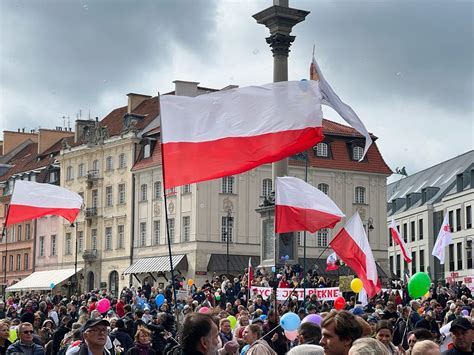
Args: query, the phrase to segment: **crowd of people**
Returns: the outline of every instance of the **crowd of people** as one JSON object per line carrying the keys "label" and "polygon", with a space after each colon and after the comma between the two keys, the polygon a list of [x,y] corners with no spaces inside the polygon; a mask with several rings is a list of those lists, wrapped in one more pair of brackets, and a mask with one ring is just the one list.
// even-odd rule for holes
{"label": "crowd of people", "polygon": [[[175,301],[172,282],[164,287],[155,287],[146,282],[140,287],[126,287],[116,296],[105,289],[67,296],[59,292],[28,292],[4,295],[0,302],[0,354],[64,355],[175,354],[283,355],[314,354],[340,355],[347,354],[472,354],[474,337],[473,322],[474,311],[471,290],[464,284],[433,284],[428,294],[419,299],[411,299],[404,283],[390,284],[375,297],[361,305],[355,293],[343,293],[346,302],[342,310],[335,310],[333,301],[320,301],[314,293],[301,300],[295,296],[276,301],[274,295],[266,299],[248,289],[248,273],[236,277],[216,276],[198,286],[191,280],[175,279],[174,288],[187,291],[187,296]],[[315,288],[337,286],[337,280],[329,280],[311,271],[303,279],[300,267],[287,265],[276,274],[262,269],[257,271],[251,282],[252,286],[288,288],[304,287]],[[297,314],[300,320],[296,331],[286,331],[280,320],[289,312]]]}

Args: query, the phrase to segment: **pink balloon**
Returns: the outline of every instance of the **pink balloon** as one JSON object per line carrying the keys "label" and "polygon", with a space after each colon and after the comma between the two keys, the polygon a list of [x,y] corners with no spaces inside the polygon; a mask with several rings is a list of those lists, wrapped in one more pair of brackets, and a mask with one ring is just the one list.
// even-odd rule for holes
{"label": "pink balloon", "polygon": [[97,306],[96,308],[98,312],[102,314],[102,313],[106,313],[110,308],[110,302],[107,298],[103,298],[98,301]]}
{"label": "pink balloon", "polygon": [[207,307],[202,307],[199,309],[199,313],[207,313],[209,310],[209,308]]}
{"label": "pink balloon", "polygon": [[297,335],[297,330],[291,331],[289,331],[285,330],[284,333],[287,339],[291,341],[294,341],[296,339]]}
{"label": "pink balloon", "polygon": [[318,314],[309,314],[303,319],[301,323],[306,323],[308,322],[316,324],[319,326],[320,326],[322,319],[322,317]]}

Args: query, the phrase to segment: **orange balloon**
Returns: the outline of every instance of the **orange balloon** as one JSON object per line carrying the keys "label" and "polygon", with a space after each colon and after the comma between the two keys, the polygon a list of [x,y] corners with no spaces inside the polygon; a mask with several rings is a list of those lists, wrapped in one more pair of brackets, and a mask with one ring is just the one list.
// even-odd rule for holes
{"label": "orange balloon", "polygon": [[192,279],[188,279],[187,284],[189,285],[187,286],[192,286],[194,284],[194,280]]}

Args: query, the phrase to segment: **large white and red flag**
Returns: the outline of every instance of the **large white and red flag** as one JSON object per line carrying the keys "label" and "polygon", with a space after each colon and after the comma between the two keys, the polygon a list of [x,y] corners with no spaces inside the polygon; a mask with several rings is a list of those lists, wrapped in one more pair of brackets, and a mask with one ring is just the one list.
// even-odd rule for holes
{"label": "large white and red flag", "polygon": [[365,137],[365,146],[363,155],[359,161],[363,160],[369,148],[372,143],[372,139],[364,124],[351,107],[342,101],[325,79],[314,57],[314,48],[312,62],[310,66],[310,79],[318,81],[320,84],[320,88],[322,97],[322,101],[321,103],[334,109],[344,120]]}
{"label": "large white and red flag", "polygon": [[403,239],[400,235],[396,226],[394,219],[392,217],[390,228],[390,232],[395,245],[399,245],[402,252],[404,258],[407,263],[413,262],[409,255],[408,253],[408,249]]}
{"label": "large white and red flag", "polygon": [[253,273],[253,268],[251,262],[251,257],[249,257],[248,268],[248,288],[250,289],[252,287]]}
{"label": "large white and red flag", "polygon": [[305,230],[313,233],[322,228],[332,228],[345,216],[335,203],[325,194],[315,187],[296,177],[276,177],[275,202],[275,233],[284,233]]}
{"label": "large white and red flag", "polygon": [[432,255],[436,257],[440,260],[440,264],[444,264],[445,260],[445,248],[450,244],[452,244],[452,236],[448,216],[448,214],[446,214],[437,237],[435,244],[433,248]]}
{"label": "large white and red flag", "polygon": [[82,206],[83,200],[79,194],[58,186],[46,183],[40,183],[17,180],[15,184],[12,195],[8,213],[8,217],[5,223],[7,226],[29,220],[39,218],[46,215],[56,215],[61,216],[73,223]]}
{"label": "large white and red flag", "polygon": [[381,283],[378,276],[376,264],[365,231],[363,223],[357,211],[347,222],[345,226],[334,238],[330,243],[330,247],[335,251],[340,259],[356,273],[358,277],[363,283],[365,289],[369,297],[374,297],[381,288]]}
{"label": "large white and red flag", "polygon": [[323,139],[322,126],[321,96],[318,81],[287,81],[258,86],[254,86],[220,91],[195,97],[164,95],[160,98],[162,143],[164,163],[164,177],[166,188],[242,173],[265,163],[274,162],[312,147]]}

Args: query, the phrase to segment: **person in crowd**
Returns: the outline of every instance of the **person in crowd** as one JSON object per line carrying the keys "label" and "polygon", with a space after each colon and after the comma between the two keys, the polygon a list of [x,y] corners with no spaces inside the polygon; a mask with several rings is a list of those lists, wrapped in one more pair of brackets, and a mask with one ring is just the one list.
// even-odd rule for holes
{"label": "person in crowd", "polygon": [[45,353],[43,347],[37,344],[33,340],[33,336],[34,332],[32,323],[24,322],[19,325],[17,329],[17,335],[18,339],[12,344],[7,348],[6,355],[24,354],[37,355],[44,355]]}
{"label": "person in crowd", "polygon": [[216,353],[218,346],[218,328],[215,322],[211,316],[207,314],[197,313],[192,313],[184,319],[181,337],[182,351],[182,355],[213,355]]}
{"label": "person in crowd", "polygon": [[72,355],[76,354],[81,355],[110,355],[110,351],[106,347],[108,336],[108,328],[110,324],[107,320],[96,318],[90,318],[81,328],[81,330],[83,341],[74,343],[67,349],[66,355]]}
{"label": "person in crowd", "polygon": [[408,334],[408,341],[409,349],[405,351],[407,355],[410,355],[416,342],[424,340],[429,340],[433,341],[434,339],[433,334],[428,330],[424,328],[420,328],[412,331]]}
{"label": "person in crowd", "polygon": [[0,319],[0,355],[5,355],[7,348],[12,344],[10,340],[8,339],[10,334],[10,323],[8,320],[4,319]]}
{"label": "person in crowd", "polygon": [[151,344],[151,331],[143,326],[139,326],[136,333],[135,338],[135,345],[125,352],[126,355],[155,355],[158,353],[152,349]]}
{"label": "person in crowd", "polygon": [[64,316],[61,321],[61,323],[59,327],[53,332],[52,337],[52,348],[53,354],[57,354],[59,351],[61,345],[61,341],[63,340],[65,335],[71,330],[70,326],[72,325],[72,320],[70,316]]}
{"label": "person in crowd", "polygon": [[415,328],[424,328],[428,330],[432,333],[435,338],[435,339],[440,337],[440,330],[438,324],[437,324],[435,319],[434,312],[430,310],[428,310],[423,314],[423,318],[419,321],[416,323]]}
{"label": "person in crowd", "polygon": [[276,355],[276,353],[264,339],[261,339],[262,335],[262,328],[255,324],[251,324],[246,327],[244,331],[244,339],[246,344],[250,346],[245,350],[245,355]]}
{"label": "person in crowd", "polygon": [[264,339],[270,346],[278,355],[284,355],[288,351],[288,347],[284,333],[281,327],[279,327],[279,321],[277,313],[274,309],[269,309],[266,321],[264,323],[262,330],[265,335]]}
{"label": "person in crowd", "polygon": [[409,325],[409,317],[412,309],[408,306],[402,307],[401,316],[397,320],[394,327],[393,344],[396,346],[402,347],[404,350],[408,350],[408,346],[407,335],[410,330]]}
{"label": "person in crowd", "polygon": [[355,340],[353,344],[349,350],[349,355],[389,355],[388,351],[385,345],[378,340],[369,337],[366,337]]}
{"label": "person in crowd", "polygon": [[115,324],[115,329],[112,330],[109,335],[112,342],[117,341],[120,343],[120,347],[123,349],[125,353],[134,345],[133,340],[130,336],[126,328],[125,329],[125,324],[123,320],[122,319],[118,319]]}
{"label": "person in crowd", "polygon": [[376,339],[383,343],[387,349],[387,350],[390,355],[399,354],[399,352],[392,342],[393,336],[393,327],[390,321],[384,320],[380,320],[376,327]]}
{"label": "person in crowd", "polygon": [[333,311],[326,317],[325,317],[321,323],[322,331],[322,337],[320,341],[320,344],[324,349],[326,355],[347,355],[354,341],[362,336],[362,329],[352,313],[345,311]]}
{"label": "person in crowd", "polygon": [[288,353],[288,355],[324,355],[324,350],[321,346],[312,344],[304,344],[302,345],[298,345],[292,348]]}
{"label": "person in crowd", "polygon": [[453,348],[444,352],[443,355],[456,355],[473,354],[474,331],[472,320],[466,317],[464,318],[457,318],[453,320],[450,327],[450,331],[452,338],[453,344]]}
{"label": "person in crowd", "polygon": [[319,345],[321,338],[321,328],[317,325],[313,323],[309,322],[304,322],[306,323],[302,323],[298,329],[298,343],[301,344],[310,344]]}
{"label": "person in crowd", "polygon": [[411,355],[441,355],[441,353],[439,347],[435,342],[428,340],[424,340],[416,343],[413,348]]}

